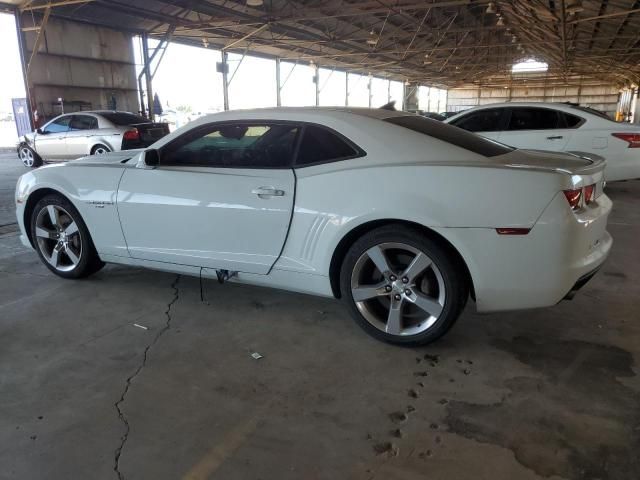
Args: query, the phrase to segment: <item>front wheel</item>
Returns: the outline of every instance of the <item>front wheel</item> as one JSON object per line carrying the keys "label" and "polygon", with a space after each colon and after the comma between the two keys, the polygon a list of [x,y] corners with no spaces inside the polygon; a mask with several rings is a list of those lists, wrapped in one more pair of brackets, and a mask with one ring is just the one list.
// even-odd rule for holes
{"label": "front wheel", "polygon": [[390,343],[409,345],[423,345],[434,341],[446,333],[458,318],[466,303],[469,289],[466,272],[449,250],[417,230],[401,225],[383,227],[369,232],[354,243],[347,253],[341,269],[341,292],[348,305],[353,317],[362,328],[374,337]]}
{"label": "front wheel", "polygon": [[69,201],[60,195],[46,195],[36,205],[31,216],[31,235],[38,254],[45,265],[56,275],[66,278],[78,278],[85,277],[99,270],[104,264],[97,255],[87,228],[79,213]]}
{"label": "front wheel", "polygon": [[18,149],[19,158],[26,167],[32,168],[36,168],[42,166],[43,162],[40,156],[32,149],[28,146],[23,144]]}

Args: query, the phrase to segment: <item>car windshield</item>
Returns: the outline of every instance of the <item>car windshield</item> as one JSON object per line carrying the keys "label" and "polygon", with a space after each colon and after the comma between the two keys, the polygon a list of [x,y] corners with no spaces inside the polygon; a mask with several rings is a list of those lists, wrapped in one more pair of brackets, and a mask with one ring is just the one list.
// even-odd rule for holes
{"label": "car windshield", "polygon": [[144,123],[149,123],[150,121],[144,117],[134,114],[126,112],[103,112],[99,114],[108,120],[115,125],[122,126],[132,125]]}
{"label": "car windshield", "polygon": [[514,150],[513,148],[498,142],[485,138],[462,129],[442,122],[425,118],[420,116],[407,115],[388,118],[383,121],[385,121],[443,141],[486,157],[492,157],[508,153]]}

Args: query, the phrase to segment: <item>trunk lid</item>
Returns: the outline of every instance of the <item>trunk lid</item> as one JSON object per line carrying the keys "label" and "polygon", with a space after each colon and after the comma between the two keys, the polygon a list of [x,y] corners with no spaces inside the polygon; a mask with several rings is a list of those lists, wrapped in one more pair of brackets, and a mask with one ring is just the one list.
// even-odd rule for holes
{"label": "trunk lid", "polygon": [[150,145],[166,135],[169,134],[169,127],[167,123],[157,122],[153,123],[149,122],[150,123],[143,123],[139,124],[131,125],[131,127],[135,127],[138,131],[140,135],[140,142],[145,146]]}
{"label": "trunk lid", "polygon": [[169,134],[169,127],[167,123],[163,123],[143,122],[145,123],[132,124],[127,126],[127,130],[133,130],[137,131],[137,136],[134,132],[134,138],[129,138],[126,131],[123,135],[122,146],[121,145],[122,150],[127,150],[148,147],[168,134]]}
{"label": "trunk lid", "polygon": [[553,172],[563,175],[566,179],[566,189],[577,189],[594,185],[594,200],[603,194],[605,184],[604,175],[605,159],[595,154],[582,152],[555,152],[535,150],[515,150],[494,160],[500,161],[505,168],[521,168],[527,170],[546,171]]}

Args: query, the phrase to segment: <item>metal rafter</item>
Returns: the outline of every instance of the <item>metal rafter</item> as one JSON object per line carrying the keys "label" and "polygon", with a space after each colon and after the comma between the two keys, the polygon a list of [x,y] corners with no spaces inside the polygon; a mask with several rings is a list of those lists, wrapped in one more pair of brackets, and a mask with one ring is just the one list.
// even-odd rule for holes
{"label": "metal rafter", "polygon": [[[137,32],[147,32],[152,38],[162,38],[171,26],[176,26],[172,41],[201,46],[203,37],[210,48],[241,53],[249,47],[249,53],[304,62],[320,62],[325,67],[387,76],[399,80],[432,80],[451,87],[467,80],[506,75],[515,61],[524,57],[534,57],[550,64],[549,75],[565,75],[567,79],[575,75],[608,76],[613,80],[640,78],[640,10],[638,0],[583,0],[577,10],[566,0],[493,0],[502,19],[499,25],[497,16],[486,11],[489,0],[333,0],[323,2],[304,0],[272,0],[256,8],[248,7],[245,0],[95,0],[82,2],[82,8],[78,8],[79,0],[25,0],[23,7],[38,17],[49,4],[52,16]],[[372,30],[378,42],[371,42]],[[424,62],[424,54],[429,54],[429,62]]]}

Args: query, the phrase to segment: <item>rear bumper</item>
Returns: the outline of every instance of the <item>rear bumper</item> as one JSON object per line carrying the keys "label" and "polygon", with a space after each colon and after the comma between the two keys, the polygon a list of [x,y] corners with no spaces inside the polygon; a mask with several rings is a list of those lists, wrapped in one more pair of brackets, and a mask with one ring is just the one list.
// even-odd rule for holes
{"label": "rear bumper", "polygon": [[579,290],[591,280],[596,274],[600,269],[601,265],[594,270],[579,278],[572,288],[562,300],[570,300],[574,297],[578,290]]}
{"label": "rear bumper", "polygon": [[477,311],[484,312],[525,309],[551,306],[556,304],[591,278],[605,261],[611,249],[613,241],[606,229],[606,221],[611,208],[611,202],[603,193],[595,204],[576,214],[569,209],[564,197],[561,192],[548,206],[527,235],[498,235],[494,229],[445,229],[456,236],[447,236],[463,256],[471,273],[476,299]]}

